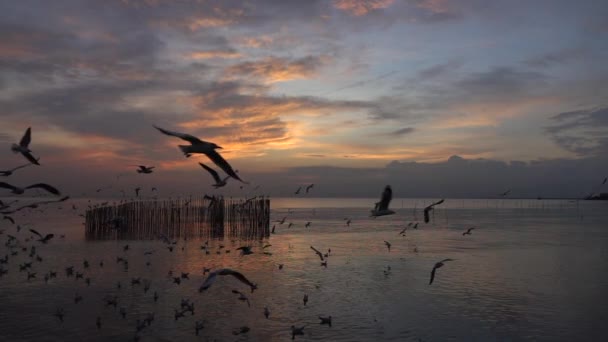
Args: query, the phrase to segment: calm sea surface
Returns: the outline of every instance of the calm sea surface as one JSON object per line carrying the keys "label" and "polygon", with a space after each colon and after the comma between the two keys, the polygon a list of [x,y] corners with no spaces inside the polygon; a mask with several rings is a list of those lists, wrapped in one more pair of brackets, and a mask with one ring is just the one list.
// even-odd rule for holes
{"label": "calm sea surface", "polygon": [[[137,319],[143,320],[148,312],[156,314],[153,323],[139,334],[141,341],[291,341],[291,326],[306,326],[300,341],[603,341],[608,340],[608,203],[560,200],[477,200],[448,199],[435,210],[430,224],[424,224],[421,209],[434,199],[394,199],[391,205],[398,214],[374,219],[367,217],[376,199],[272,199],[272,221],[287,217],[283,225],[276,223],[276,233],[265,242],[209,241],[211,254],[204,254],[201,240],[180,241],[172,253],[159,241],[85,241],[81,214],[86,206],[86,199],[48,206],[44,213],[34,211],[14,216],[22,231],[6,220],[0,222],[0,258],[8,254],[8,262],[0,268],[9,271],[0,278],[0,341],[133,341]],[[260,287],[253,294],[233,277],[221,277],[207,292],[199,293],[204,267],[213,269],[227,267],[240,271]],[[29,240],[28,228],[57,235],[46,246]],[[195,302],[195,312],[175,321],[174,310],[180,308],[181,298]],[[438,270],[434,283],[429,285],[430,272],[436,262],[446,258],[456,259]],[[321,266],[310,245],[324,252],[331,248],[327,269]],[[90,279],[90,287],[83,279],[67,278],[64,270],[69,265]],[[4,246],[8,233],[18,238],[27,251]],[[20,271],[19,265],[31,261],[36,278],[27,281],[27,271]],[[190,275],[177,286],[167,274],[171,270],[177,275],[187,271]],[[252,244],[254,255],[240,256],[236,247]],[[237,298],[230,290],[239,289],[249,296],[251,306]],[[143,285],[131,286],[131,279],[138,277],[151,285],[146,294]],[[408,229],[405,237],[398,234],[410,222],[420,222],[418,230]],[[332,316],[332,326],[320,325],[317,315]],[[105,305],[104,298],[117,295],[118,308]],[[195,337],[195,321],[203,320],[205,328]],[[53,314],[61,307],[66,312],[63,324]],[[251,328],[247,334],[233,335],[233,330],[245,326]],[[58,276],[45,283],[44,275],[54,269]],[[42,262],[28,256],[33,244]],[[128,269],[115,261],[118,256],[128,259]],[[469,227],[476,227],[470,236],[461,235]],[[265,306],[270,310],[269,320],[262,315]],[[273,245],[265,250],[273,255],[262,254],[264,244]],[[121,306],[127,312],[124,320],[119,313]],[[310,298],[306,307],[302,300],[305,293]],[[76,293],[84,299],[74,304]],[[85,259],[91,264],[87,270],[82,264]],[[160,295],[156,303],[152,297],[155,291]],[[101,329],[96,328],[97,316],[101,321]],[[391,242],[390,253],[383,242]],[[348,228],[345,218],[352,220]],[[131,249],[122,251],[126,243]]]}

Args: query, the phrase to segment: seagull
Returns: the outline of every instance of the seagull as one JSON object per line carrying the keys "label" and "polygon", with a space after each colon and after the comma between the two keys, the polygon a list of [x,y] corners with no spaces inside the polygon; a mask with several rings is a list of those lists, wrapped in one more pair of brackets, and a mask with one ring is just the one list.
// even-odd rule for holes
{"label": "seagull", "polygon": [[384,190],[381,196],[381,200],[375,204],[375,208],[371,212],[371,217],[390,215],[395,214],[395,212],[389,209],[388,209],[390,202],[392,199],[392,190],[390,186],[391,185],[387,185]]}
{"label": "seagull", "polygon": [[253,247],[249,246],[242,246],[236,249],[237,250],[241,250],[242,255],[248,255],[253,254],[253,253],[251,249]]}
{"label": "seagull", "polygon": [[424,217],[425,223],[428,223],[430,221],[429,212],[434,209],[434,206],[441,204],[444,202],[444,199],[442,199],[424,208]]}
{"label": "seagull", "polygon": [[251,306],[248,297],[241,292],[237,290],[232,290],[232,293],[238,294],[239,295],[238,300],[245,301],[247,302],[249,308]]}
{"label": "seagull", "polygon": [[29,161],[33,164],[40,165],[38,161],[39,159],[34,158],[31,152],[33,152],[29,149],[29,145],[31,141],[31,127],[28,127],[21,140],[19,144],[12,144],[11,150],[15,153],[20,153]]}
{"label": "seagull", "polygon": [[306,193],[309,193],[309,189],[310,191],[314,186],[314,184],[311,184],[307,186],[306,189]]}
{"label": "seagull", "polygon": [[429,285],[431,285],[432,284],[435,277],[435,275],[436,269],[440,268],[445,265],[443,264],[448,261],[454,261],[454,259],[448,259],[450,258],[439,261],[435,264],[431,272],[431,275]]}
{"label": "seagull", "polygon": [[321,261],[324,261],[324,258],[322,253],[318,250],[312,246],[309,247],[319,256]]}
{"label": "seagull", "polygon": [[12,175],[14,171],[15,171],[22,168],[32,165],[31,163],[29,164],[25,164],[14,168],[9,170],[1,171],[0,172],[0,176],[4,176],[7,177]]}
{"label": "seagull", "polygon": [[304,306],[306,306],[308,301],[308,295],[306,294],[304,294],[303,301]]}
{"label": "seagull", "polygon": [[243,183],[247,184],[247,182],[243,181],[232,168],[228,162],[215,150],[223,148],[214,143],[201,140],[198,138],[188,134],[180,133],[166,130],[154,125],[157,130],[166,135],[177,137],[189,142],[192,145],[178,145],[181,151],[188,157],[192,154],[197,153],[204,154],[227,174],[231,177],[240,181]]}
{"label": "seagull", "polygon": [[4,182],[0,182],[0,188],[10,189],[13,194],[19,195],[24,194],[25,190],[30,189],[39,188],[44,190],[52,194],[59,196],[61,193],[55,188],[47,184],[43,183],[38,183],[22,188],[14,186],[10,184]]}
{"label": "seagull", "polygon": [[472,228],[468,228],[467,231],[462,233],[463,237],[465,235],[471,235],[471,231],[475,229],[474,227],[470,227]]}
{"label": "seagull", "polygon": [[238,280],[247,285],[250,286],[252,293],[257,287],[257,285],[248,280],[245,276],[237,271],[231,269],[225,268],[224,269],[220,269],[213,272],[210,272],[208,276],[204,282],[199,289],[199,292],[203,292],[211,287],[217,278],[218,275],[224,276],[225,275],[230,275],[234,277]]}
{"label": "seagull", "polygon": [[297,195],[299,194],[302,188],[301,185],[295,192],[294,194]]}
{"label": "seagull", "polygon": [[296,335],[304,335],[304,331],[305,326],[297,328],[293,325],[291,326],[292,334],[292,340],[294,340]]}
{"label": "seagull", "polygon": [[138,169],[136,171],[137,173],[148,174],[152,173],[154,168],[155,168],[154,166],[150,166],[150,167],[143,165],[133,165],[138,167]]}
{"label": "seagull", "polygon": [[286,216],[284,217],[280,220],[274,222],[277,222],[281,225],[285,223],[286,217]]}
{"label": "seagull", "polygon": [[306,228],[310,227],[311,223],[309,220],[305,225],[305,229]]}
{"label": "seagull", "polygon": [[322,325],[326,324],[330,326],[331,328],[332,324],[332,316],[330,316],[324,317],[320,315],[317,317],[321,320],[320,324]]}
{"label": "seagull", "polygon": [[195,333],[197,337],[199,335],[200,330],[204,329],[204,322],[202,321],[198,321],[198,319],[195,323]]}
{"label": "seagull", "polygon": [[215,182],[212,186],[216,188],[225,187],[223,186],[227,185],[227,180],[231,177],[227,175],[224,179],[220,179],[220,178],[217,172],[211,168],[200,162],[199,161],[199,165],[209,172],[213,178]]}
{"label": "seagull", "polygon": [[136,196],[137,197],[139,197],[139,193],[141,189],[141,187],[137,187],[133,190],[135,190]]}
{"label": "seagull", "polygon": [[385,244],[389,252],[390,252],[391,245],[388,241],[384,241]]}
{"label": "seagull", "polygon": [[29,231],[35,234],[41,238],[37,241],[39,241],[46,244],[46,243],[54,237],[54,234],[48,234],[43,237],[39,232],[33,229],[29,229]]}
{"label": "seagull", "polygon": [[500,194],[501,197],[504,197],[508,195],[511,191],[511,189],[508,190]]}

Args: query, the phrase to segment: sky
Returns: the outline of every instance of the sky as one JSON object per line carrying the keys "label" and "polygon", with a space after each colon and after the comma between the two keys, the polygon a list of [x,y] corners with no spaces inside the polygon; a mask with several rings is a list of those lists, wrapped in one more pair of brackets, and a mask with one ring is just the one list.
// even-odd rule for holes
{"label": "sky", "polygon": [[[494,195],[511,187],[515,196],[578,196],[595,188],[608,173],[608,7],[607,1],[517,0],[261,0],[239,1],[169,0],[68,0],[40,1],[0,1],[0,143],[7,148],[0,156],[0,170],[20,165],[24,159],[9,152],[10,144],[18,141],[27,127],[32,127],[32,149],[43,166],[23,169],[10,179],[14,182],[47,181],[76,195],[91,194],[92,190],[113,183],[114,187],[157,186],[167,194],[212,192],[210,177],[195,163],[208,161],[204,156],[185,158],[177,148],[180,140],[159,134],[151,125],[191,134],[224,147],[221,152],[243,178],[267,195],[290,196],[299,185],[315,183],[317,196],[377,196],[388,183],[399,197],[430,196],[480,197]],[[231,181],[223,193],[234,195],[253,190]],[[133,165],[155,165],[152,175],[136,175]]]}

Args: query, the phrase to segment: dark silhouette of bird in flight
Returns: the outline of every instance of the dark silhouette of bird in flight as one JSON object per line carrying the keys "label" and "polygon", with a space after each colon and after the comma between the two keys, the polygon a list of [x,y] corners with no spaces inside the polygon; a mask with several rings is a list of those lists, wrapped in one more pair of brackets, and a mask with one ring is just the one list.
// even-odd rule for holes
{"label": "dark silhouette of bird in flight", "polygon": [[309,192],[314,186],[314,184],[311,184],[307,186],[306,189],[306,193],[310,193]]}
{"label": "dark silhouette of bird in flight", "polygon": [[449,259],[444,259],[436,263],[433,268],[431,272],[431,274],[429,284],[430,286],[433,282],[435,277],[436,270],[441,267],[445,265],[443,264],[448,261],[454,261],[454,259],[451,259],[447,258]]}
{"label": "dark silhouette of bird in flight", "polygon": [[210,288],[216,280],[217,276],[221,276],[230,275],[234,277],[238,280],[247,285],[251,288],[252,293],[257,287],[257,285],[253,283],[242,274],[239,272],[231,269],[225,268],[224,269],[220,269],[213,272],[210,272],[208,276],[203,283],[199,289],[199,292],[202,292]]}
{"label": "dark silhouette of bird in flight", "polygon": [[0,176],[4,176],[7,177],[12,175],[15,171],[28,166],[33,165],[30,163],[22,165],[21,165],[9,170],[0,171]]}
{"label": "dark silhouette of bird in flight", "polygon": [[438,201],[433,203],[430,205],[424,208],[424,217],[425,223],[428,223],[430,220],[429,212],[434,209],[434,206],[441,204],[444,202],[444,199],[442,199]]}
{"label": "dark silhouette of bird in flight", "polygon": [[300,192],[302,188],[301,186],[299,187],[298,188],[295,192],[294,194],[296,195],[300,194]]}
{"label": "dark silhouette of bird in flight", "polygon": [[472,228],[468,228],[467,231],[462,233],[463,236],[467,235],[471,235],[472,230],[476,229],[474,228],[476,227],[470,227]]}
{"label": "dark silhouette of bird in flight", "polygon": [[504,197],[508,195],[511,191],[511,189],[508,190],[500,194],[501,197]]}
{"label": "dark silhouette of bird in flight", "polygon": [[138,173],[145,174],[149,174],[153,172],[154,166],[148,166],[150,167],[143,165],[134,165],[139,167],[138,168],[136,171]]}
{"label": "dark silhouette of bird in flight", "polygon": [[187,158],[194,154],[204,154],[227,174],[231,177],[240,181],[243,183],[248,184],[240,178],[230,165],[216,150],[223,148],[214,143],[203,141],[198,138],[188,134],[180,133],[166,130],[156,126],[154,126],[157,130],[166,135],[177,137],[189,142],[192,145],[177,145]]}
{"label": "dark silhouette of bird in flight", "polygon": [[227,181],[230,176],[227,176],[223,179],[220,178],[218,173],[215,170],[200,162],[199,161],[199,165],[210,173],[216,183],[212,185],[216,189],[227,185]]}
{"label": "dark silhouette of bird in flight", "polygon": [[47,234],[44,236],[37,231],[33,229],[29,229],[29,231],[41,238],[37,241],[39,241],[43,243],[46,243],[54,237],[54,234]]}
{"label": "dark silhouette of bird in flight", "polygon": [[29,145],[31,142],[31,127],[28,127],[22,138],[18,144],[12,144],[11,150],[15,153],[20,153],[31,163],[36,165],[40,165],[39,163],[39,159],[34,158],[31,152],[33,152],[29,149]]}
{"label": "dark silhouette of bird in flight", "polygon": [[324,259],[323,253],[322,253],[318,250],[312,246],[309,247],[319,256],[321,261],[325,260]]}
{"label": "dark silhouette of bird in flight", "polygon": [[379,202],[375,203],[375,208],[371,212],[371,216],[373,217],[389,215],[395,214],[396,213],[388,208],[390,203],[392,199],[392,190],[390,186],[391,185],[387,185],[382,193],[381,198]]}
{"label": "dark silhouette of bird in flight", "polygon": [[13,194],[19,195],[23,194],[26,190],[30,189],[34,189],[38,188],[46,191],[52,194],[57,196],[61,195],[60,191],[58,190],[54,187],[44,183],[37,183],[23,188],[12,185],[4,182],[0,182],[0,188],[10,189]]}

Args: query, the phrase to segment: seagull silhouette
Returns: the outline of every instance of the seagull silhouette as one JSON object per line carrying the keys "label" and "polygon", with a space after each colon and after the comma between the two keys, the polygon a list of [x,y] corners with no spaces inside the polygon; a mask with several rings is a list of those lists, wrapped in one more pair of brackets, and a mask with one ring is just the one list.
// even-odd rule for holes
{"label": "seagull silhouette", "polygon": [[21,165],[9,170],[0,171],[0,176],[5,176],[7,177],[12,175],[15,171],[28,166],[33,165],[30,163],[28,164]]}
{"label": "seagull silhouette", "polygon": [[57,196],[61,195],[60,191],[53,187],[47,184],[43,183],[37,183],[23,188],[12,185],[4,182],[0,182],[0,188],[10,189],[13,194],[19,195],[23,194],[26,190],[30,189],[34,189],[37,188],[42,189],[52,194]]}
{"label": "seagull silhouette", "polygon": [[215,182],[212,186],[216,188],[216,189],[224,186],[227,185],[227,181],[230,176],[227,176],[223,179],[220,178],[218,173],[215,170],[200,162],[199,161],[199,165],[210,173],[213,178]]}
{"label": "seagull silhouette", "polygon": [[230,275],[234,277],[238,280],[247,285],[251,288],[252,293],[257,287],[257,285],[248,280],[244,275],[237,271],[227,268],[223,268],[225,269],[220,269],[213,272],[210,272],[208,276],[203,283],[199,289],[199,292],[202,292],[210,288],[216,280],[217,276],[221,276]]}
{"label": "seagull silhouette", "polygon": [[12,144],[11,150],[15,153],[20,153],[31,163],[36,165],[40,165],[39,163],[39,159],[34,158],[31,152],[33,152],[29,149],[29,145],[31,141],[31,127],[28,127],[21,140],[18,144]]}
{"label": "seagull silhouette", "polygon": [[145,174],[149,174],[153,172],[154,166],[150,166],[150,167],[143,165],[134,165],[138,167],[139,168],[135,171],[138,173]]}
{"label": "seagull silhouette", "polygon": [[451,259],[447,258],[449,259],[444,259],[436,263],[433,268],[431,272],[431,275],[429,283],[430,286],[433,282],[435,277],[435,273],[437,269],[442,267],[443,265],[444,267],[444,263],[448,261],[454,261],[454,259]]}
{"label": "seagull silhouette", "polygon": [[471,235],[471,231],[475,229],[474,227],[470,227],[472,228],[468,228],[467,231],[462,233],[463,236],[467,235]]}
{"label": "seagull silhouette", "polygon": [[375,208],[371,212],[371,217],[390,215],[395,214],[395,212],[389,209],[388,209],[390,202],[392,199],[392,190],[390,186],[391,185],[387,185],[384,190],[381,196],[381,200],[375,204]]}
{"label": "seagull silhouette", "polygon": [[177,137],[188,142],[192,145],[178,145],[181,151],[188,157],[192,154],[204,154],[227,174],[231,177],[240,181],[243,183],[248,184],[240,178],[230,165],[216,150],[223,148],[214,143],[203,141],[198,138],[188,134],[175,132],[163,129],[157,126],[154,126],[157,130],[166,135]]}
{"label": "seagull silhouette", "polygon": [[434,209],[434,206],[441,204],[444,202],[444,199],[442,199],[438,201],[433,203],[430,205],[424,208],[424,217],[425,223],[428,223],[430,220],[429,212]]}

